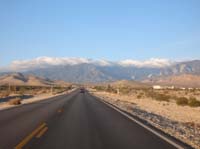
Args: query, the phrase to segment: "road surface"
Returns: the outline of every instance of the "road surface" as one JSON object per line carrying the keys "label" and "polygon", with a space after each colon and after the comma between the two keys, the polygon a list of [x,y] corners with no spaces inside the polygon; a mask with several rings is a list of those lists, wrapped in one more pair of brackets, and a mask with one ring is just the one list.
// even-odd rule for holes
{"label": "road surface", "polygon": [[29,104],[6,110],[0,111],[0,149],[9,149],[14,148],[18,149],[22,148],[39,149],[135,149],[173,149],[175,147],[151,132],[137,124],[99,100],[88,93],[81,93],[78,91],[74,91],[68,95],[64,95],[46,100]]}

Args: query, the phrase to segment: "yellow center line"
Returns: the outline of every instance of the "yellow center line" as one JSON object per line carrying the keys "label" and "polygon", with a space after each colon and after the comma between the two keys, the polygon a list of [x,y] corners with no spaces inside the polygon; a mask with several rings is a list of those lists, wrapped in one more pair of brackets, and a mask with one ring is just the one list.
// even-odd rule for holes
{"label": "yellow center line", "polygon": [[46,123],[43,123],[38,127],[26,137],[14,148],[17,149],[22,149],[24,145],[25,146],[38,132],[42,129],[44,129],[42,128],[46,126]]}
{"label": "yellow center line", "polygon": [[40,138],[48,129],[48,127],[46,127],[42,129],[36,136],[36,138]]}

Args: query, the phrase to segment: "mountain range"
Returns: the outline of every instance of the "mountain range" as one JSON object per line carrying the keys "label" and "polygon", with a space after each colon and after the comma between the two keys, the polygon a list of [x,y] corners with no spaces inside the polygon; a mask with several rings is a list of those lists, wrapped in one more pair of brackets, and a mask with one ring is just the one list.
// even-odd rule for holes
{"label": "mountain range", "polygon": [[[163,79],[167,77],[177,77],[181,78],[185,79],[186,76],[181,76],[187,74],[194,76],[199,76],[200,74],[200,60],[196,60],[180,62],[173,62],[165,60],[155,59],[151,59],[148,61],[144,61],[143,63],[138,61],[128,60],[118,62],[102,61],[97,61],[85,59],[53,59],[44,57],[46,58],[37,59],[30,61],[16,62],[11,66],[12,70],[7,70],[7,72],[21,72],[26,75],[34,75],[51,79],[52,80],[63,80],[68,82],[79,83],[92,83],[112,81],[121,80],[131,80],[151,82],[161,82],[156,80],[156,78]],[[1,74],[5,74],[6,72],[4,69],[4,73]],[[193,78],[198,79],[198,77]]]}

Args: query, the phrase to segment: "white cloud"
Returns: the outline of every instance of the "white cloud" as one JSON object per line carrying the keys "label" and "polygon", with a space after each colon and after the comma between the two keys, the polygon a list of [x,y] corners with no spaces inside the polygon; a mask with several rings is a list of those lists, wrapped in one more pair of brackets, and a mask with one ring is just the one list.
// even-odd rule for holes
{"label": "white cloud", "polygon": [[144,67],[163,67],[170,66],[172,63],[172,61],[166,59],[152,58],[151,59],[144,61],[140,61],[129,59],[120,61],[119,64],[123,66],[129,66]]}
{"label": "white cloud", "polygon": [[37,68],[44,68],[49,66],[64,65],[75,65],[85,63],[90,63],[90,61],[89,59],[81,58],[58,58],[54,57],[56,58],[50,57],[40,57],[30,60],[22,60],[24,61],[20,60],[14,61],[10,64],[9,68],[12,70],[27,70]]}
{"label": "white cloud", "polygon": [[61,58],[47,57],[39,57],[34,59],[28,60],[20,60],[14,61],[5,69],[6,68],[1,68],[0,70],[3,70],[1,69],[8,71],[8,70],[17,71],[23,71],[38,68],[45,68],[50,66],[63,65],[70,65],[85,64],[83,63],[89,64],[93,64],[101,66],[106,66],[119,65],[125,67],[129,66],[142,67],[163,67],[168,66],[172,64],[172,62],[166,59],[162,59],[154,58],[144,61],[140,61],[129,59],[116,62],[113,62],[105,60],[95,60],[83,58],[69,58],[65,57]]}

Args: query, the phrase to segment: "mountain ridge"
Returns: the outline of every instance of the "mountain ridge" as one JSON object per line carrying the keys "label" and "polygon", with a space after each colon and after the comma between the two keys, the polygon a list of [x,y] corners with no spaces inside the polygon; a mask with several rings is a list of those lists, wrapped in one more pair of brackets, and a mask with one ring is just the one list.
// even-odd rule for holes
{"label": "mountain ridge", "polygon": [[65,82],[57,81],[53,81],[47,78],[39,77],[32,74],[30,75],[25,75],[21,73],[15,73],[17,72],[13,73],[6,74],[2,76],[0,76],[0,85],[8,85],[25,86],[44,86],[61,85],[67,85],[67,83]]}
{"label": "mountain ridge", "polygon": [[73,83],[92,83],[105,82],[121,80],[137,80],[135,81],[151,80],[155,78],[163,78],[168,76],[172,76],[185,74],[196,75],[200,75],[200,60],[192,60],[194,61],[190,61],[178,62],[174,63],[169,66],[161,67],[137,67],[133,65],[129,66],[115,65],[99,65],[88,63],[84,63],[72,65],[57,65],[49,66],[46,68],[38,68],[30,69],[27,71],[19,71],[26,75],[30,75],[32,74],[36,76],[47,78],[47,77],[52,80],[62,80]]}

